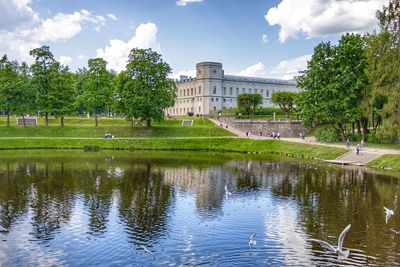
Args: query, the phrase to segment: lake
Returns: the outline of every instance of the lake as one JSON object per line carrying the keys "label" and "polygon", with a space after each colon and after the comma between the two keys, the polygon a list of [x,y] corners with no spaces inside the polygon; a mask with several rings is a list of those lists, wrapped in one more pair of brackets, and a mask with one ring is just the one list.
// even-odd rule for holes
{"label": "lake", "polygon": [[[347,265],[351,266],[400,265],[400,237],[393,230],[400,231],[400,220],[398,204],[399,181],[396,177],[360,168],[344,168],[312,161],[298,161],[290,158],[255,155],[207,153],[167,152],[109,152],[87,153],[75,151],[4,151],[0,152],[0,266],[213,266],[286,266]],[[352,225],[344,241],[344,247],[351,250],[348,259],[339,260],[337,254],[324,248],[312,239],[324,240],[335,246],[341,232],[348,224]],[[384,206],[393,209],[395,213],[386,224]],[[249,246],[249,238],[255,233],[256,244]]]}

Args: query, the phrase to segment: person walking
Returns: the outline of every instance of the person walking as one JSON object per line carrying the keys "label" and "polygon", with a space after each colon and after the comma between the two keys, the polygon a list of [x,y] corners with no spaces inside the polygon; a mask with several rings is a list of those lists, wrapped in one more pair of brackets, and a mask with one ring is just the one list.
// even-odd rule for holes
{"label": "person walking", "polygon": [[356,154],[359,155],[360,153],[360,144],[357,144],[356,147]]}
{"label": "person walking", "polygon": [[351,144],[350,140],[349,139],[348,137],[346,141],[345,144],[346,142],[346,147],[349,148],[350,148]]}

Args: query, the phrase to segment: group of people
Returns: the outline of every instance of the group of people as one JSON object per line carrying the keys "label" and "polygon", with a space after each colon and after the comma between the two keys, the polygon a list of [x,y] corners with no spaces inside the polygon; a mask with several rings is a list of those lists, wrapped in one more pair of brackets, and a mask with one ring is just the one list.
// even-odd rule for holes
{"label": "group of people", "polygon": [[280,132],[274,133],[276,132],[267,132],[267,136],[272,137],[274,139],[278,139],[279,141],[280,137]]}

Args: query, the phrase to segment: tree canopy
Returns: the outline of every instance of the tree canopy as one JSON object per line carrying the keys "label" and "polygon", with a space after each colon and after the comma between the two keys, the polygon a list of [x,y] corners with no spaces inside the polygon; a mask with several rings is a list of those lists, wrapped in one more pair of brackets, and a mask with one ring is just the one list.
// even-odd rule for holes
{"label": "tree canopy", "polygon": [[346,141],[346,136],[344,128],[346,122],[354,122],[360,119],[360,115],[358,106],[363,96],[361,91],[367,87],[368,81],[364,71],[366,67],[365,44],[361,36],[353,34],[346,34],[339,40],[339,44],[335,47],[328,42],[323,42],[315,47],[313,56],[308,63],[307,68],[298,79],[298,86],[304,90],[299,104],[301,108],[301,114],[304,124],[309,125],[324,124],[330,124],[339,129],[342,139]]}
{"label": "tree canopy", "polygon": [[246,112],[246,115],[254,115],[255,112],[257,107],[261,105],[263,103],[263,99],[261,95],[259,94],[240,94],[237,99],[237,103],[238,107]]}
{"label": "tree canopy", "polygon": [[274,104],[279,106],[286,115],[287,118],[289,114],[295,107],[295,102],[298,95],[298,93],[292,92],[274,92],[272,93],[271,102]]}
{"label": "tree canopy", "polygon": [[143,49],[133,48],[130,53],[128,63],[126,69],[126,73],[120,74],[119,81],[121,84],[119,89],[122,103],[120,106],[126,115],[132,117],[137,117],[146,122],[148,128],[153,120],[159,121],[164,119],[164,110],[174,105],[177,90],[175,82],[167,77],[171,72],[170,65],[162,60],[161,55],[151,49]]}

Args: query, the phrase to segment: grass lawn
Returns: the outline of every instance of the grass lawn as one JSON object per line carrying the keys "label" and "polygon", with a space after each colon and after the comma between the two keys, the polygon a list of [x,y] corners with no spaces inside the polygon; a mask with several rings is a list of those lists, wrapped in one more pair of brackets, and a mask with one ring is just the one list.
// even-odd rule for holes
{"label": "grass lawn", "polygon": [[98,127],[93,126],[93,119],[81,118],[67,118],[64,127],[60,126],[58,120],[50,118],[48,127],[44,126],[43,119],[39,120],[39,126],[16,126],[14,120],[10,127],[5,127],[5,117],[0,117],[0,137],[60,137],[103,138],[105,133],[110,133],[116,137],[125,138],[131,138],[144,137],[149,138],[172,137],[193,137],[232,136],[234,135],[222,128],[217,126],[207,119],[201,118],[189,118],[193,120],[193,126],[182,126],[182,122],[183,118],[168,119],[160,123],[153,122],[154,127],[149,128],[142,126],[130,126],[130,122],[128,122],[123,118],[100,118]]}
{"label": "grass lawn", "polygon": [[378,168],[391,169],[398,171],[400,171],[400,155],[384,155],[368,163],[368,167]]}

